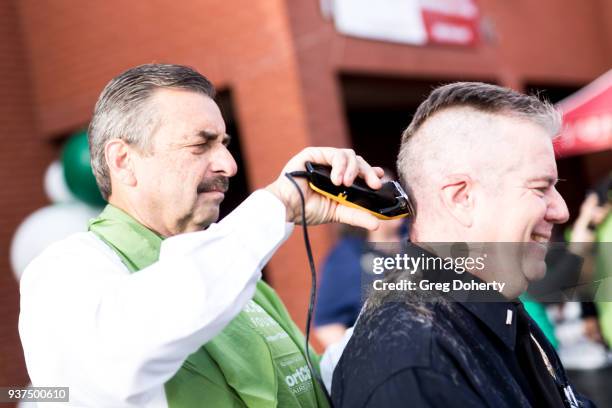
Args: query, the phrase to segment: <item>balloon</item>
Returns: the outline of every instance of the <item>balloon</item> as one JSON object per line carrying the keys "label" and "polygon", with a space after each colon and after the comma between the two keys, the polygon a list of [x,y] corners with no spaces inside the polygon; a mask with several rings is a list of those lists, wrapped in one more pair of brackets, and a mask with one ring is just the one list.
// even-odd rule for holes
{"label": "balloon", "polygon": [[26,266],[49,245],[64,238],[76,232],[87,231],[89,219],[96,217],[101,210],[79,202],[57,204],[41,208],[30,215],[19,225],[13,237],[10,250],[10,261],[15,276],[19,280]]}
{"label": "balloon", "polygon": [[[21,401],[17,403],[17,408],[39,408],[39,406],[36,402],[25,400],[26,401],[22,400]],[[31,382],[27,387],[32,387],[32,386]]]}
{"label": "balloon", "polygon": [[90,156],[87,137],[87,133],[83,131],[72,135],[65,145],[62,152],[62,162],[64,170],[64,175],[67,185],[74,196],[86,203],[95,206],[103,206],[105,202],[100,193],[93,174],[90,160]]}
{"label": "balloon", "polygon": [[71,192],[64,178],[64,171],[61,163],[57,160],[48,165],[44,178],[44,189],[47,196],[52,203],[72,202],[77,200],[75,196]]}

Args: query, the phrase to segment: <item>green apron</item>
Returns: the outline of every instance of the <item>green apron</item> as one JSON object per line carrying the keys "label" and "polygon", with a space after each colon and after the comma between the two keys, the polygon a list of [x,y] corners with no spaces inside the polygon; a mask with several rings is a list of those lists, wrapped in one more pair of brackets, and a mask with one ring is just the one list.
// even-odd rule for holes
{"label": "green apron", "polygon": [[[311,376],[305,358],[304,337],[292,320],[280,299],[271,287],[261,280],[257,285],[254,297],[223,331],[187,358],[179,370],[164,386],[169,408],[214,407],[328,407],[327,400],[321,388]],[[131,272],[136,272],[158,261],[161,244],[163,238],[140,224],[130,216],[118,208],[108,205],[98,217],[90,222],[89,229],[114,250]],[[318,369],[316,356],[314,363]]]}

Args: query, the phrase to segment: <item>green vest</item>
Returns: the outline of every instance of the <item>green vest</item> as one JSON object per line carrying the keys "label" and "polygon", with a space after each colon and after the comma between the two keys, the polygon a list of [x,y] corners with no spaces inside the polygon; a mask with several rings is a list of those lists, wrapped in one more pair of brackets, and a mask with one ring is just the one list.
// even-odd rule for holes
{"label": "green vest", "polygon": [[[169,408],[216,407],[329,407],[325,395],[315,380],[311,378],[305,358],[304,337],[292,320],[280,299],[271,287],[261,280],[257,285],[254,297],[223,331],[187,358],[179,370],[164,386]],[[129,215],[115,207],[108,205],[98,217],[90,222],[89,229],[113,249],[131,272],[136,272],[158,261],[161,244],[163,238],[140,224]],[[318,370],[318,361],[316,357],[314,363]]]}

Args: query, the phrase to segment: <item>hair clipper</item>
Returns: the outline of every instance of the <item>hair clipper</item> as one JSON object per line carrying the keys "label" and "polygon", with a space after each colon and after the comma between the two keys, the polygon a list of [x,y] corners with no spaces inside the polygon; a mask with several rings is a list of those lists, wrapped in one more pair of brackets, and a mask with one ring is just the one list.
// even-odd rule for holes
{"label": "hair clipper", "polygon": [[311,189],[343,205],[366,211],[380,219],[387,220],[401,218],[414,215],[414,209],[408,196],[397,181],[384,182],[380,189],[376,190],[369,187],[363,179],[357,177],[351,186],[347,187],[343,185],[337,186],[330,179],[331,167],[310,162],[306,162],[306,172]]}

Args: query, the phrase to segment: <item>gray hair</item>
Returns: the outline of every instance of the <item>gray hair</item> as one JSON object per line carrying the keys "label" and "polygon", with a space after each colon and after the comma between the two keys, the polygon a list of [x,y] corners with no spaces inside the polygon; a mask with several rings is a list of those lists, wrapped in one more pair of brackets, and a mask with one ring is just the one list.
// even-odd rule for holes
{"label": "gray hair", "polygon": [[[426,160],[441,156],[440,149],[444,146],[437,146],[437,152],[429,152],[429,157],[425,157],[420,145],[426,145],[432,141],[421,140],[415,136],[425,123],[439,112],[446,111],[450,108],[461,108],[468,116],[471,111],[480,114],[500,115],[513,118],[524,119],[542,127],[550,134],[551,138],[559,132],[561,124],[561,115],[549,102],[541,100],[535,96],[526,95],[504,87],[478,82],[456,82],[436,88],[418,108],[411,122],[403,133],[397,163],[398,173],[403,184],[413,196],[416,206],[418,201],[413,192],[422,182],[424,177],[422,167],[426,164]],[[476,124],[457,124],[465,129]],[[470,119],[467,115],[463,122]]]}
{"label": "gray hair", "polygon": [[209,80],[193,69],[187,66],[167,64],[145,64],[128,70],[111,80],[103,90],[95,106],[93,117],[88,132],[92,169],[102,196],[107,200],[111,192],[111,184],[108,166],[105,159],[105,146],[108,141],[114,139],[120,139],[129,144],[133,144],[143,151],[148,151],[151,145],[151,138],[160,123],[160,117],[156,113],[152,105],[148,102],[155,90],[162,88],[174,88],[183,89],[200,93],[211,98],[215,97],[215,89]]}

